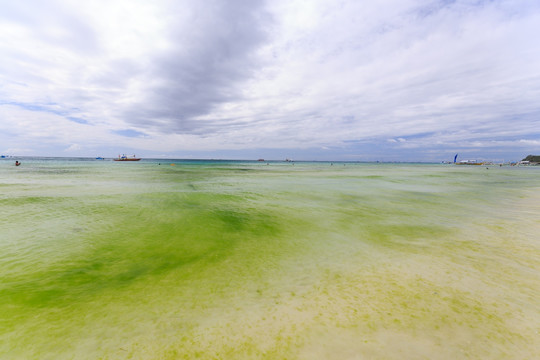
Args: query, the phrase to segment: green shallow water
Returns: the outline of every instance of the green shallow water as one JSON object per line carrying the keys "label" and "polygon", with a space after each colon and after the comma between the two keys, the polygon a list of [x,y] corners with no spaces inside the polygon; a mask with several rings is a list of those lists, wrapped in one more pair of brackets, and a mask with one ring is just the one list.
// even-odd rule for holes
{"label": "green shallow water", "polygon": [[0,162],[0,359],[382,359],[539,358],[540,311],[539,168],[493,167],[463,167],[436,165],[388,164],[294,163],[143,161],[136,163],[116,163],[107,161],[27,160],[18,169],[9,161]]}

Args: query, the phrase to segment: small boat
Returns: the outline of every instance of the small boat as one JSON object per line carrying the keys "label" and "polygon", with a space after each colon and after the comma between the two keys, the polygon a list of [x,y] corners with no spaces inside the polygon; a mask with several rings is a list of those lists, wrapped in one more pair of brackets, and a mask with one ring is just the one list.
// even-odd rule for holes
{"label": "small boat", "polygon": [[484,165],[484,162],[478,162],[475,160],[463,160],[459,162],[454,163],[457,165]]}
{"label": "small boat", "polygon": [[137,161],[141,160],[141,158],[137,158],[134,154],[132,157],[128,157],[125,155],[121,155],[123,156],[117,156],[119,157],[112,160],[117,161]]}

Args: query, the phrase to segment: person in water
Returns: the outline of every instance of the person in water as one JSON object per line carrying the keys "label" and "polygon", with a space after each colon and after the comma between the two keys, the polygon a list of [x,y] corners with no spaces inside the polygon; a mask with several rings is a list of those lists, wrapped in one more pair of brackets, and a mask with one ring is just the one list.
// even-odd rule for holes
{"label": "person in water", "polygon": [[17,161],[15,162],[15,166],[19,166],[21,163]]}

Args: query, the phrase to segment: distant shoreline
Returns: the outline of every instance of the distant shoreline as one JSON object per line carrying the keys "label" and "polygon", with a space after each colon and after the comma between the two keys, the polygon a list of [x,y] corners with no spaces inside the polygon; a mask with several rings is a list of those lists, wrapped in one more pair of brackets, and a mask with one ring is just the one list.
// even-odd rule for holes
{"label": "distant shoreline", "polygon": [[[452,165],[455,163],[449,162],[419,161],[374,161],[362,160],[292,160],[272,159],[261,161],[257,159],[237,159],[215,158],[150,158],[141,157],[141,162],[167,161],[190,162],[242,162],[257,163],[261,164],[266,163],[325,163],[348,164],[407,164],[420,164],[443,165]],[[49,160],[80,161],[112,161],[118,157],[76,157],[54,156],[19,156],[14,155],[1,158],[0,159],[5,161],[24,160],[32,160],[45,161]],[[513,163],[518,163],[517,161],[507,162],[506,163],[486,161],[482,165],[509,165]]]}

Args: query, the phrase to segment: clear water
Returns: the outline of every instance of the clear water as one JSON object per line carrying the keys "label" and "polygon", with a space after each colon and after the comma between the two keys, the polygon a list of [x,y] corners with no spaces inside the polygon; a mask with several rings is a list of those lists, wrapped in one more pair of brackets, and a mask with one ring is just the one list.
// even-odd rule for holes
{"label": "clear water", "polygon": [[280,163],[157,160],[128,163],[74,159],[25,159],[18,168],[9,160],[0,161],[0,359],[376,359],[540,358],[540,275],[540,168],[497,167],[406,164]]}

